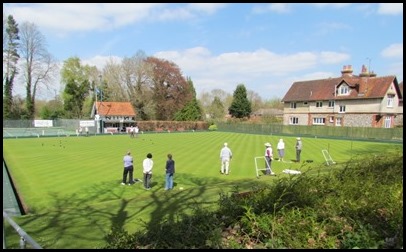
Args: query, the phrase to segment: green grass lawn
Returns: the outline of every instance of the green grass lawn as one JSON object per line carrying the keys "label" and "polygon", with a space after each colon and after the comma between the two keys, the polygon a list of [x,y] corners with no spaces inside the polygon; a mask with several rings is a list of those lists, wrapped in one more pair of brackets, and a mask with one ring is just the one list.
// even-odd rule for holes
{"label": "green grass lawn", "polygon": [[[60,137],[3,139],[3,155],[21,198],[28,211],[27,215],[15,218],[17,223],[44,248],[94,248],[104,245],[104,237],[112,226],[118,226],[130,232],[148,227],[148,223],[166,218],[176,218],[177,213],[189,211],[197,205],[205,207],[215,207],[220,192],[229,192],[238,189],[242,191],[250,190],[253,186],[269,183],[283,176],[293,176],[282,173],[285,168],[303,171],[310,169],[332,170],[352,159],[367,155],[379,155],[388,150],[403,151],[403,144],[384,143],[313,138],[302,138],[303,146],[301,160],[313,160],[313,163],[287,163],[274,161],[272,165],[273,170],[278,176],[262,176],[256,179],[255,157],[263,156],[265,148],[264,143],[270,141],[277,157],[276,147],[279,137],[263,135],[217,132],[185,132],[183,133],[156,133],[142,134],[137,138],[131,138],[127,135],[112,135],[81,137]],[[122,186],[123,157],[127,150],[131,150],[134,161],[134,178],[142,178],[142,161],[150,151],[153,155],[154,165],[151,191],[143,190],[142,182],[129,186]],[[220,174],[220,163],[219,154],[224,142],[228,143],[233,153],[233,158],[230,165],[231,173],[227,176]],[[165,176],[165,164],[168,153],[172,153],[176,166],[173,191],[164,191]],[[295,160],[295,137],[283,137],[285,144],[285,160]],[[16,232],[7,228],[8,245],[18,247],[18,238]],[[327,167],[321,149],[327,149],[337,165]],[[263,158],[258,164],[263,165]]]}

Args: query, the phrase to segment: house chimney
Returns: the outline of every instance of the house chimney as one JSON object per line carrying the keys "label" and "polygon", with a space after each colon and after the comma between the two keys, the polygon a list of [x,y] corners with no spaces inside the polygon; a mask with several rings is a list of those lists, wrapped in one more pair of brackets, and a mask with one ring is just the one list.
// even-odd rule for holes
{"label": "house chimney", "polygon": [[376,77],[377,75],[378,74],[374,73],[374,71],[371,71],[370,75],[368,76],[372,77]]}
{"label": "house chimney", "polygon": [[364,65],[362,65],[362,69],[360,75],[360,77],[368,77],[369,76],[369,72],[366,66]]}
{"label": "house chimney", "polygon": [[353,72],[352,66],[350,65],[344,65],[343,68],[342,72],[341,70],[342,76],[342,77],[347,76],[351,77]]}

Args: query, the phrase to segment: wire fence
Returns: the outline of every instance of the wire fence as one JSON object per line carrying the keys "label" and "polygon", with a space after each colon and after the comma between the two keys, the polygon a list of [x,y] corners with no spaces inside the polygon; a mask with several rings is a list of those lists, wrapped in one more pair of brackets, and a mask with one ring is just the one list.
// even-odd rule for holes
{"label": "wire fence", "polygon": [[311,137],[332,138],[359,140],[388,141],[395,142],[403,142],[403,128],[383,128],[361,127],[340,127],[318,126],[285,125],[277,124],[259,124],[237,123],[231,123],[217,122],[218,130],[223,131],[246,133],[274,135],[299,136],[303,137],[306,136]]}

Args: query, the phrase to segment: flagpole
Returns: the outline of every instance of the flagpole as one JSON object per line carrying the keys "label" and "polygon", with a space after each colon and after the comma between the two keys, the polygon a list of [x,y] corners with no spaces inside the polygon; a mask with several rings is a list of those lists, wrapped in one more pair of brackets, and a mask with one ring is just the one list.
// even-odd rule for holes
{"label": "flagpole", "polygon": [[[96,84],[95,89],[96,100],[95,98],[96,103],[95,108],[96,106],[96,131],[97,133],[101,133],[100,130],[100,119],[97,103],[98,88]],[[100,83],[101,81],[102,76],[100,74],[99,77]]]}

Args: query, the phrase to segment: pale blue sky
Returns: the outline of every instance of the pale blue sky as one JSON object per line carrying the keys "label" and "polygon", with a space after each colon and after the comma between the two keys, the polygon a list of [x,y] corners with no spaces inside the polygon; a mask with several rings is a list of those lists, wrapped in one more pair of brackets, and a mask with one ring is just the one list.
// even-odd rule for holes
{"label": "pale blue sky", "polygon": [[[282,98],[294,81],[316,79],[340,76],[343,65],[353,65],[354,74],[359,74],[363,63],[379,76],[396,75],[399,82],[403,80],[403,4],[353,4],[349,3],[327,4],[251,4],[247,3],[221,4],[216,3],[182,4],[134,3],[130,4],[112,3],[87,4],[77,3],[47,4],[41,3],[3,3],[3,10],[6,15],[12,14],[18,23],[26,21],[35,23],[46,38],[49,52],[61,62],[70,57],[78,56],[84,64],[95,65],[101,70],[107,59],[112,58],[118,61],[124,57],[131,57],[140,49],[148,55],[172,61],[179,66],[184,75],[191,77],[198,95],[219,88],[232,94],[238,84],[243,83],[247,89],[258,93],[263,99]],[[53,96],[54,92],[43,90],[39,93],[44,97]]]}

